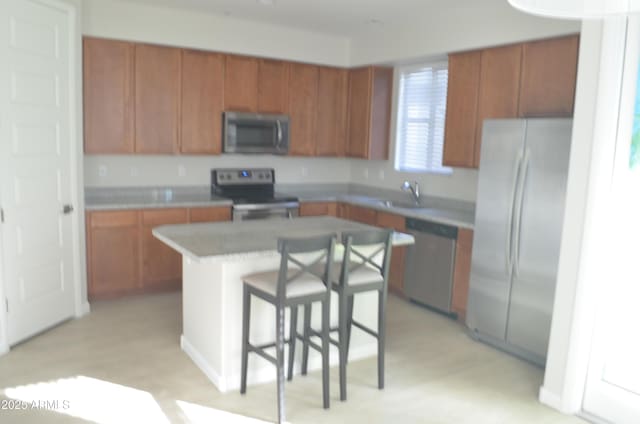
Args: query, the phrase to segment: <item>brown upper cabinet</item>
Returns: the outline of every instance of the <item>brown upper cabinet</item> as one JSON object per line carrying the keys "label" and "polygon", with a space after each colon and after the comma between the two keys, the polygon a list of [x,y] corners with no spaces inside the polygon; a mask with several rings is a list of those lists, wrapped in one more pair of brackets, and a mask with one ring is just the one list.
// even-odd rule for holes
{"label": "brown upper cabinet", "polygon": [[449,58],[449,74],[443,164],[447,166],[477,168],[479,164],[483,121],[492,118],[510,118],[540,116],[568,116],[572,115],[575,90],[578,48],[578,36],[570,36],[461,53],[451,54]]}
{"label": "brown upper cabinet", "polygon": [[524,117],[547,116],[573,116],[579,41],[579,35],[574,35],[566,37],[528,42],[523,45],[522,73],[521,78],[521,91],[519,103],[519,116]]}
{"label": "brown upper cabinet", "polygon": [[521,59],[522,48],[519,44],[483,50],[481,55],[480,82],[476,121],[477,121],[474,145],[474,151],[473,166],[478,168],[479,164],[483,123],[485,119],[512,118],[517,116]]}
{"label": "brown upper cabinet", "polygon": [[182,76],[180,152],[188,154],[219,154],[221,150],[222,114],[224,106],[224,57],[220,54],[189,50],[182,50]]}
{"label": "brown upper cabinet", "polygon": [[225,82],[224,87],[225,93],[224,100],[225,110],[231,111],[250,112],[257,112],[258,108],[258,72],[259,68],[258,59],[250,57],[231,55],[225,55]]}
{"label": "brown upper cabinet", "polygon": [[126,42],[85,37],[83,43],[84,64],[83,69],[84,91],[84,153],[134,153],[133,124],[133,66],[134,44]]}
{"label": "brown upper cabinet", "polygon": [[257,111],[261,113],[282,114],[287,114],[288,108],[288,80],[289,64],[283,61],[260,59],[258,63],[258,90]]}
{"label": "brown upper cabinet", "polygon": [[446,118],[445,123],[445,137],[443,159],[443,164],[447,166],[460,167],[472,167],[474,163],[477,111],[480,83],[481,52],[477,51],[449,54]]}
{"label": "brown upper cabinet", "polygon": [[179,149],[179,124],[181,53],[180,49],[142,44],[136,44],[135,49],[135,152],[140,153],[156,154],[161,153],[177,153]]}
{"label": "brown upper cabinet", "polygon": [[291,63],[289,73],[289,86],[290,90],[289,99],[290,132],[289,149],[289,155],[295,155],[310,156],[315,154],[316,128],[316,108],[318,85],[318,67],[311,65],[295,63]]}
{"label": "brown upper cabinet", "polygon": [[346,69],[323,67],[319,67],[318,76],[318,95],[316,111],[316,156],[344,156],[346,143],[348,71]]}
{"label": "brown upper cabinet", "polygon": [[349,83],[348,134],[347,156],[358,158],[384,160],[388,158],[392,87],[393,81],[393,68],[369,66],[362,68],[353,69],[349,71]]}

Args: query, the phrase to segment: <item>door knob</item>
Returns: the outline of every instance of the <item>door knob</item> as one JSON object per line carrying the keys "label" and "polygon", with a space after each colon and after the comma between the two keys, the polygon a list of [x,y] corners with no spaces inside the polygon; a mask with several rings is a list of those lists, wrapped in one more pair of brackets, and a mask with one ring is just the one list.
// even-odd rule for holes
{"label": "door knob", "polygon": [[66,214],[70,214],[74,209],[72,205],[68,204],[63,206],[63,213]]}

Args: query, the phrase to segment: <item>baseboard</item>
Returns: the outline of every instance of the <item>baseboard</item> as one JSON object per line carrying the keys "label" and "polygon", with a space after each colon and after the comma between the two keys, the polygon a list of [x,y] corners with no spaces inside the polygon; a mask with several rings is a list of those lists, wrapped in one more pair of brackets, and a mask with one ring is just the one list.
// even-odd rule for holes
{"label": "baseboard", "polygon": [[552,392],[546,389],[542,386],[539,391],[539,401],[543,404],[557,410],[562,413],[572,415],[578,411],[571,410],[567,407],[559,396]]}
{"label": "baseboard", "polygon": [[84,301],[80,306],[80,310],[78,312],[80,313],[76,313],[76,318],[79,318],[86,315],[90,313],[91,309],[90,305],[88,301]]}
{"label": "baseboard", "polygon": [[222,393],[228,391],[225,380],[213,369],[202,355],[189,342],[183,335],[181,335],[180,342],[181,348],[216,387]]}

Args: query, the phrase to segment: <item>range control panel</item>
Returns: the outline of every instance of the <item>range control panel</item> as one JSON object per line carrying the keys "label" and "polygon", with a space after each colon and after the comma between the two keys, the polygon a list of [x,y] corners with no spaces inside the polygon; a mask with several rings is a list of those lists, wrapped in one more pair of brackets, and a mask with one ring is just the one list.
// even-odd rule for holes
{"label": "range control panel", "polygon": [[222,186],[231,185],[235,186],[240,185],[271,185],[275,183],[275,173],[274,169],[263,168],[259,169],[243,168],[235,168],[231,169],[220,169],[212,170],[212,184],[216,186]]}

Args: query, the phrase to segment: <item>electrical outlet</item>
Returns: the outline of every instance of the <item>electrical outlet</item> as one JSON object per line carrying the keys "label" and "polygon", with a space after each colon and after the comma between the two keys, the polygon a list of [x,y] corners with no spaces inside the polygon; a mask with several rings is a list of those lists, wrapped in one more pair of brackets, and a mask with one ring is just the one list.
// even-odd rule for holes
{"label": "electrical outlet", "polygon": [[381,180],[384,180],[385,176],[385,171],[383,170],[379,170],[378,174],[378,178]]}
{"label": "electrical outlet", "polygon": [[184,165],[179,165],[178,168],[178,176],[181,177],[185,177],[186,175],[186,169]]}
{"label": "electrical outlet", "polygon": [[98,173],[99,177],[106,177],[108,173],[108,169],[106,165],[99,165],[98,169]]}
{"label": "electrical outlet", "polygon": [[364,168],[363,173],[363,175],[364,179],[368,179],[369,175],[369,171],[368,168]]}
{"label": "electrical outlet", "polygon": [[139,175],[139,171],[137,167],[131,167],[130,172],[130,176],[133,177],[137,177]]}
{"label": "electrical outlet", "polygon": [[307,167],[303,167],[302,166],[301,171],[302,176],[308,176],[308,169]]}

